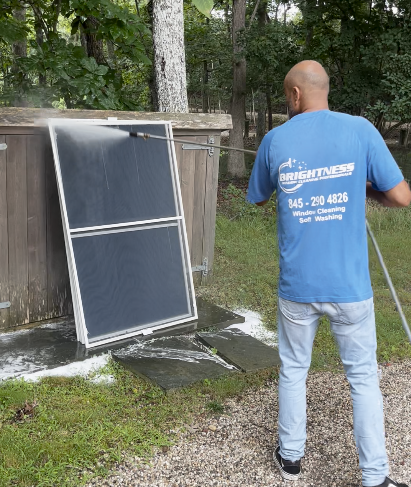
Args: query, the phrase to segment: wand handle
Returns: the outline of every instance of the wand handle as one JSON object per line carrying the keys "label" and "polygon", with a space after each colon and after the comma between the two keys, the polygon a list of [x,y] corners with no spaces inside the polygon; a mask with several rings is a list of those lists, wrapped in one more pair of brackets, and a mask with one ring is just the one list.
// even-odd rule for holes
{"label": "wand handle", "polygon": [[380,264],[384,273],[387,282],[392,296],[401,319],[403,327],[411,344],[411,332],[409,327],[401,305],[390,277],[377,242],[373,233],[367,220],[366,221],[366,225],[367,231],[373,244],[375,250]]}

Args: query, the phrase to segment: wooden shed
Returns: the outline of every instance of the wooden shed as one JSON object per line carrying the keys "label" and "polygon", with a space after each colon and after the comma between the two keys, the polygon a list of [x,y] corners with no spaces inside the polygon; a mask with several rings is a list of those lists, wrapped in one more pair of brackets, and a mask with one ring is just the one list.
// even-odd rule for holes
{"label": "wooden shed", "polygon": [[230,115],[204,114],[187,114],[39,109],[21,108],[0,108],[0,303],[11,303],[0,309],[0,330],[72,314],[71,295],[59,201],[49,134],[44,121],[49,118],[96,119],[116,118],[120,120],[163,120],[172,122],[174,136],[189,140],[191,145],[175,143],[191,259],[196,284],[205,283],[211,274],[213,264],[219,159],[219,150],[196,147],[197,142],[211,142],[219,146],[221,131],[232,128]]}

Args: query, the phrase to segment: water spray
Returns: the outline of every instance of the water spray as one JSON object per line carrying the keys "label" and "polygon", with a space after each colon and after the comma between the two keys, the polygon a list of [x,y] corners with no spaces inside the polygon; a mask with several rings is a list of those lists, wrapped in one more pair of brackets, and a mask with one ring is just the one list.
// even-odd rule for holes
{"label": "water spray", "polygon": [[[400,302],[387,269],[377,242],[374,236],[368,221],[366,219],[366,228],[372,242],[389,288],[397,309],[400,316],[403,328],[411,344],[411,332],[409,327]],[[128,134],[132,137],[141,138],[145,140],[150,138],[164,140],[178,143],[193,144],[193,141],[178,139],[138,132],[131,132]],[[195,144],[201,146],[218,148],[224,150],[231,150],[251,154],[255,156],[258,152],[233,147],[221,146],[208,143],[201,143],[196,141]]]}

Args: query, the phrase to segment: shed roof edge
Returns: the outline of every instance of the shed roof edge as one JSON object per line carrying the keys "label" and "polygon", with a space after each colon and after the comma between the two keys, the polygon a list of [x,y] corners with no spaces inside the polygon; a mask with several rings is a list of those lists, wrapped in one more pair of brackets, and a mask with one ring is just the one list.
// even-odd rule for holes
{"label": "shed roof edge", "polygon": [[206,129],[228,130],[232,128],[231,114],[183,113],[155,112],[108,111],[100,110],[79,110],[75,109],[67,110],[34,108],[2,107],[0,110],[0,126],[6,126],[33,127],[42,126],[46,118],[89,119],[99,119],[106,120],[110,117],[115,117],[119,120],[147,120],[170,121],[174,129],[208,130]]}

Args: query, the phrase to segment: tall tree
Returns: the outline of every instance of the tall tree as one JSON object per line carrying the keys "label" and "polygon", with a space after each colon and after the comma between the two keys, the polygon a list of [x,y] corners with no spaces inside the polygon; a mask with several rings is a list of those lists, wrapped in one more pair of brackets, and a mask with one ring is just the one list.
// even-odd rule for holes
{"label": "tall tree", "polygon": [[153,37],[155,74],[156,88],[158,100],[158,111],[163,112],[188,112],[184,34],[183,0],[153,0]]}
{"label": "tall tree", "polygon": [[[18,61],[22,58],[27,57],[27,41],[25,38],[20,40],[16,40],[13,44],[12,48],[13,54],[13,65],[11,71],[16,75],[20,77],[25,75],[19,71]],[[17,9],[13,11],[13,16],[16,21],[22,24],[24,24],[26,20],[26,8],[22,7]],[[14,101],[14,106],[19,107],[24,107],[28,105],[26,100],[22,93],[16,93]]]}
{"label": "tall tree", "polygon": [[[263,92],[262,87],[258,90],[257,99],[257,108],[258,112],[256,132],[256,138],[255,147],[257,150],[265,134],[266,126],[266,97]],[[258,23],[259,31],[263,36],[265,32],[264,28],[266,23],[268,6],[268,0],[260,0],[257,9]]]}
{"label": "tall tree", "polygon": [[[232,41],[233,39],[233,81],[231,111],[233,124],[233,128],[230,132],[230,136],[229,141],[231,147],[244,148],[243,134],[245,121],[246,78],[246,63],[243,46],[238,41],[239,34],[245,27],[246,0],[233,0]],[[236,151],[229,151],[228,160],[227,171],[230,176],[239,177],[244,177],[246,173],[244,154]]]}

